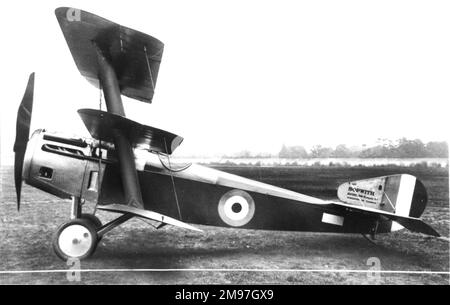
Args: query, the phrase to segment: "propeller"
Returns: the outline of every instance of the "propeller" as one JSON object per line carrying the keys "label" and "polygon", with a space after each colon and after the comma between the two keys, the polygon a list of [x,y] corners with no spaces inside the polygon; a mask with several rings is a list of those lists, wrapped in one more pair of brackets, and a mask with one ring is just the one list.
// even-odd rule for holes
{"label": "propeller", "polygon": [[14,167],[15,185],[17,197],[17,208],[19,212],[20,206],[22,182],[22,172],[25,153],[26,151],[27,143],[29,139],[29,134],[31,118],[33,102],[34,86],[35,73],[34,72],[30,74],[27,86],[21,103],[18,110],[16,125],[16,137],[14,145],[15,159]]}

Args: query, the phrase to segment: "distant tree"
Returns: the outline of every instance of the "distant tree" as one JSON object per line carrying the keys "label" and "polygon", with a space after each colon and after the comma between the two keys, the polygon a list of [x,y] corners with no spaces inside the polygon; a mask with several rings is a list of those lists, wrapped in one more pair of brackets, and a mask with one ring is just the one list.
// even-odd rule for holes
{"label": "distant tree", "polygon": [[359,153],[358,157],[363,158],[376,158],[385,157],[383,158],[395,157],[391,148],[386,146],[380,145],[378,145],[374,147],[370,147],[363,150]]}
{"label": "distant tree", "polygon": [[352,151],[344,144],[339,144],[332,153],[331,156],[337,158],[347,158],[352,157]]}
{"label": "distant tree", "polygon": [[427,157],[445,158],[449,158],[448,143],[446,142],[428,142],[425,147],[425,152],[426,150]]}
{"label": "distant tree", "polygon": [[303,146],[296,146],[288,147],[285,145],[283,145],[279,153],[279,157],[282,158],[307,158],[308,156],[308,154],[306,150]]}
{"label": "distant tree", "polygon": [[295,158],[307,158],[309,156],[307,150],[302,146],[295,146],[291,147],[291,155]]}
{"label": "distant tree", "polygon": [[270,158],[274,156],[270,153],[266,152],[259,152],[261,153],[253,154],[254,159],[255,158]]}
{"label": "distant tree", "polygon": [[334,150],[328,147],[324,147],[320,145],[316,145],[312,147],[311,152],[311,157],[314,158],[327,158],[331,156]]}
{"label": "distant tree", "polygon": [[236,155],[237,158],[251,158],[252,156],[251,152],[248,150],[243,150],[239,152]]}
{"label": "distant tree", "polygon": [[313,158],[318,158],[320,153],[320,149],[323,147],[320,145],[315,145],[311,148],[310,152],[310,156]]}
{"label": "distant tree", "polygon": [[362,150],[358,157],[365,158],[377,158],[381,157],[386,158],[414,158],[437,157],[448,157],[448,146],[446,142],[431,142],[424,144],[420,139],[410,140],[405,138],[401,138],[394,143],[393,141],[385,142],[381,145],[379,145]]}
{"label": "distant tree", "polygon": [[424,157],[426,156],[425,147],[425,146],[421,140],[417,139],[413,140],[409,140],[405,138],[401,138],[398,145],[394,148],[395,150],[395,154],[394,152],[395,157],[404,158],[411,158]]}
{"label": "distant tree", "polygon": [[283,144],[281,149],[278,155],[279,155],[279,158],[289,158],[289,152],[287,146]]}
{"label": "distant tree", "polygon": [[[376,142],[378,143],[378,145],[383,147],[391,149],[398,145],[399,140],[395,140],[384,138],[378,138]],[[364,147],[366,146],[365,144]]]}
{"label": "distant tree", "polygon": [[331,157],[332,153],[333,153],[333,149],[329,147],[324,147],[320,152],[320,157],[323,158],[327,158]]}
{"label": "distant tree", "polygon": [[403,138],[396,140],[392,140],[383,138],[379,138],[376,146],[370,147],[363,145],[359,147],[354,146],[349,148],[344,144],[340,144],[334,149],[318,145],[312,147],[309,154],[303,146],[290,146],[283,145],[278,155],[281,158],[326,158],[330,157],[339,158],[348,158],[352,157],[369,158],[449,158],[448,142],[430,142],[425,144],[419,139],[410,140]]}

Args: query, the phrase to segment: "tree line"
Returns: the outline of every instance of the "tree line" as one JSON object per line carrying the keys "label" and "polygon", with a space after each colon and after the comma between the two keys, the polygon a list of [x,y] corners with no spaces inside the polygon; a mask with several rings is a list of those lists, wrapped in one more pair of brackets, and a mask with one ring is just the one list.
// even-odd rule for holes
{"label": "tree line", "polygon": [[349,147],[344,144],[340,144],[334,148],[317,145],[313,146],[309,151],[302,146],[289,146],[283,145],[278,155],[279,158],[448,158],[448,146],[447,142],[443,142],[433,141],[425,143],[418,139],[413,140],[409,140],[405,138],[394,141],[383,139],[379,139],[379,144],[372,147]]}

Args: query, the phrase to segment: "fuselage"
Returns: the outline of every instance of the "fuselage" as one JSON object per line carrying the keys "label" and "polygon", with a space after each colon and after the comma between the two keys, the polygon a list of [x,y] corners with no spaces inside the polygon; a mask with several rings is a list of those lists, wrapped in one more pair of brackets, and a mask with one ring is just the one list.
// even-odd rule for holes
{"label": "fuselage", "polygon": [[[381,221],[369,215],[355,215],[344,210],[337,211],[328,207],[327,201],[196,164],[184,165],[168,161],[167,156],[151,152],[134,149],[136,165],[145,208],[189,223],[207,225],[252,229],[358,233],[372,233],[375,227],[378,233],[391,231],[391,221]],[[23,170],[23,178],[27,184],[62,198],[78,197],[101,205],[125,203],[119,168],[113,145],[90,139],[66,137],[37,129],[33,134],[28,144]]]}

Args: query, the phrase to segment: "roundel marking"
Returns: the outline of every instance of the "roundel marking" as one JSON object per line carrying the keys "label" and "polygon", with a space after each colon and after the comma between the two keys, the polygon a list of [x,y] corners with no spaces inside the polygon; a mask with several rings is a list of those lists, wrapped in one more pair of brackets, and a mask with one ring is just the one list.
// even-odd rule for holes
{"label": "roundel marking", "polygon": [[221,198],[218,205],[218,210],[220,218],[227,224],[231,226],[238,227],[242,226],[248,223],[253,217],[255,210],[255,204],[253,199],[247,192],[240,190],[235,189],[227,192]]}

